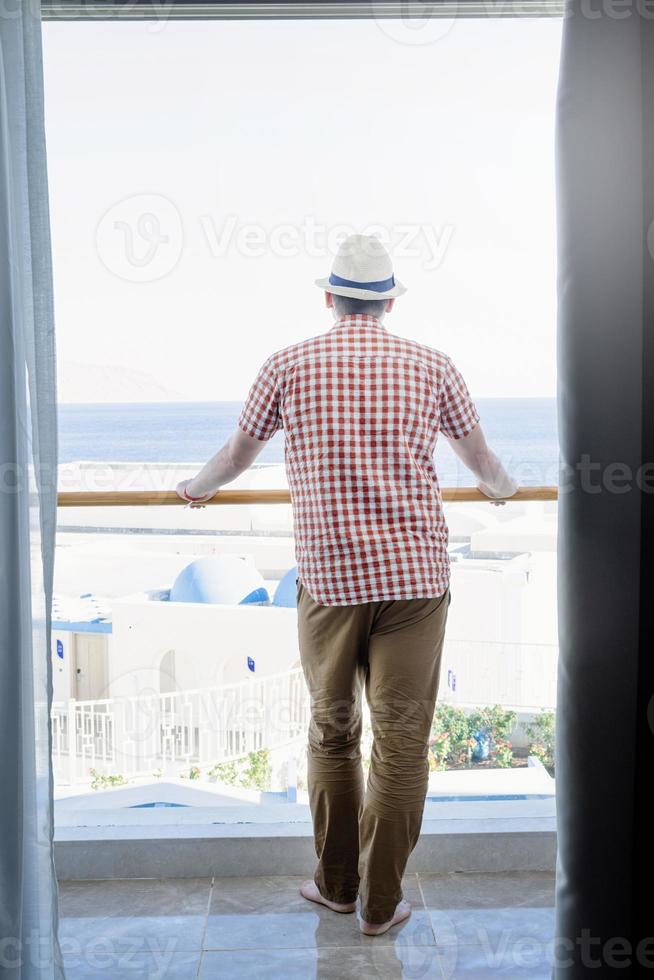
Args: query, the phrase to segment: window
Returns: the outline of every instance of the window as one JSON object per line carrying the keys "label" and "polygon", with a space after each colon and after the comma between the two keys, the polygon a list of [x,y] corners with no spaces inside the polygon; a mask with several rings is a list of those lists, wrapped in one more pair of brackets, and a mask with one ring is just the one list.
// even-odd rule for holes
{"label": "window", "polygon": [[[390,329],[448,352],[467,378],[491,440],[521,484],[554,484],[558,458],[555,432],[553,122],[560,25],[557,20],[464,19],[440,23],[427,41],[395,21],[172,22],[157,30],[151,23],[49,23],[45,29],[47,121],[59,354],[62,489],[164,489],[194,472],[228,436],[256,370],[271,352],[331,326],[314,280],[327,272],[340,236],[348,230],[377,231],[393,253],[398,275],[410,287],[387,322]],[[58,592],[97,595],[112,611],[108,691],[118,675],[121,698],[140,697],[151,724],[141,742],[139,780],[157,771],[160,695],[166,695],[167,752],[174,743],[173,773],[234,780],[235,787],[284,793],[289,771],[302,779],[303,721],[293,608],[171,603],[170,591],[178,575],[198,558],[247,557],[252,567],[251,593],[265,587],[271,598],[294,562],[290,507],[259,506],[189,510],[99,508],[60,512]],[[554,505],[527,504],[491,514],[488,505],[448,508],[453,566],[459,597],[451,617],[440,699],[460,709],[498,703],[521,719],[553,707],[556,662]],[[170,695],[181,686],[171,649],[155,669],[137,659],[144,650],[165,650],[173,630],[181,661],[185,636],[219,638],[192,644],[199,680],[185,683],[178,707],[188,722],[170,718]],[[276,435],[240,486],[284,487],[282,433]],[[274,698],[294,736],[291,754],[258,720],[257,711]],[[467,482],[452,458],[439,449],[439,473],[443,487]],[[214,678],[222,652],[230,666],[229,684],[204,684],[202,667]],[[209,764],[232,766],[235,752],[255,754],[248,775]],[[107,752],[112,726],[95,722],[97,752]],[[218,740],[208,730],[217,708],[229,721]],[[526,757],[530,735],[514,746]]]}

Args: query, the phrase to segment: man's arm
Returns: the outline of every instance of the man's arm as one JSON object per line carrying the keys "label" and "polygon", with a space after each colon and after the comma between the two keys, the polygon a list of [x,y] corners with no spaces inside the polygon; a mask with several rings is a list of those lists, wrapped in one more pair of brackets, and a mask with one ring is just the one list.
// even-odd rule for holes
{"label": "man's arm", "polygon": [[192,480],[180,482],[176,489],[179,496],[185,499],[184,488],[189,496],[207,500],[214,496],[219,488],[235,479],[250,466],[265,444],[282,425],[280,409],[280,391],[271,357],[261,367],[251,387],[240,414],[235,431],[223,447],[202,469]]}
{"label": "man's arm", "polygon": [[508,475],[497,456],[488,447],[480,422],[480,418],[462,375],[455,366],[450,358],[446,358],[441,384],[440,399],[440,430],[456,454],[478,479],[477,486],[489,498],[509,497],[516,493],[518,486]]}
{"label": "man's arm", "polygon": [[175,491],[185,500],[184,489],[186,489],[189,496],[206,500],[211,499],[220,487],[236,478],[250,466],[260,452],[266,441],[249,435],[238,426],[223,447],[211,458],[194,478],[180,482]]}
{"label": "man's arm", "polygon": [[477,479],[477,486],[485,495],[491,498],[503,498],[512,496],[518,490],[518,486],[505,470],[500,460],[487,444],[481,425],[477,424],[468,434],[460,438],[448,438],[448,443],[456,454]]}

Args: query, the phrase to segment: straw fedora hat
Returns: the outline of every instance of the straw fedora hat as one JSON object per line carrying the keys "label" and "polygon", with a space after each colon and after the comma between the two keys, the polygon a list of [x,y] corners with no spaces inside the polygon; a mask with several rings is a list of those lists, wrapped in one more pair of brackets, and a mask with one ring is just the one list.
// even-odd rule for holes
{"label": "straw fedora hat", "polygon": [[349,236],[342,242],[334,259],[330,277],[316,280],[315,284],[326,292],[352,298],[378,300],[397,297],[406,292],[406,287],[394,277],[391,258],[381,241],[376,237],[357,234]]}

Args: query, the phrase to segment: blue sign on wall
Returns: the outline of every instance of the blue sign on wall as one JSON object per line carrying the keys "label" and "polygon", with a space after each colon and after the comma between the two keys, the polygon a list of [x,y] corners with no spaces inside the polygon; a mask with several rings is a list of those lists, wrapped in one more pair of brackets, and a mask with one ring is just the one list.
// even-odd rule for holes
{"label": "blue sign on wall", "polygon": [[56,648],[57,656],[62,659],[64,658],[64,650],[63,643],[60,639],[56,639]]}
{"label": "blue sign on wall", "polygon": [[248,669],[252,672],[256,671],[255,670],[255,662],[253,658],[249,656],[247,657],[247,661]]}

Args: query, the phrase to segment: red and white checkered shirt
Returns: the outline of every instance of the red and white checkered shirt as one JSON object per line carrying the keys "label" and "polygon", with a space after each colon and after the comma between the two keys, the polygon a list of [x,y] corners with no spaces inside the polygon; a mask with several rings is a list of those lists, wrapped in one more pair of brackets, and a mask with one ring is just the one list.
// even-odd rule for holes
{"label": "red and white checkered shirt", "polygon": [[379,320],[366,314],[341,317],[329,331],[271,354],[264,363],[251,388],[237,424],[247,433],[259,439],[269,439],[279,427],[285,432],[285,461],[293,509],[298,577],[315,601],[328,606],[442,595],[449,585],[448,533],[433,456],[439,430],[454,440],[466,436],[480,420],[463,378],[448,357],[435,349],[390,333]]}

